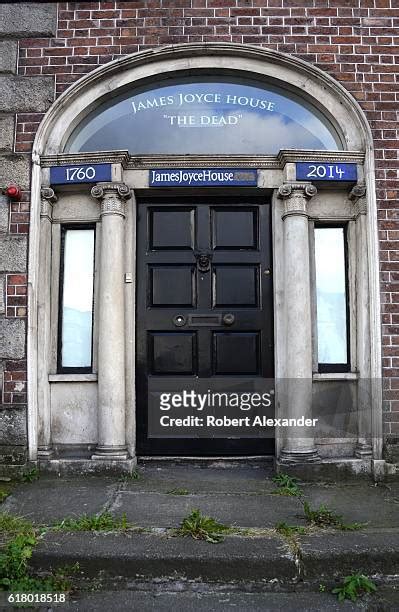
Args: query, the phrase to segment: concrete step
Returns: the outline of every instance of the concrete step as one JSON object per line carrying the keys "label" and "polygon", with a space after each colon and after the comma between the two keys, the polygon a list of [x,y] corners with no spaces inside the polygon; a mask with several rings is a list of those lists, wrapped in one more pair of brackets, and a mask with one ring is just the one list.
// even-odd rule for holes
{"label": "concrete step", "polygon": [[318,583],[323,580],[339,578],[354,572],[385,576],[399,574],[399,530],[390,529],[364,532],[331,532],[325,531],[298,537],[294,544],[281,537],[248,537],[228,535],[222,543],[212,544],[190,538],[172,537],[167,532],[149,533],[47,533],[34,551],[31,564],[35,570],[48,570],[67,564],[79,563],[82,573],[89,578],[101,575],[108,578],[121,577],[132,579],[139,577],[151,579],[177,574],[186,578],[220,582],[255,581],[277,583],[291,585],[300,580]]}
{"label": "concrete step", "polygon": [[[2,510],[25,517],[38,524],[50,525],[67,517],[99,513],[107,509],[117,516],[125,513],[128,520],[142,527],[177,527],[185,517],[195,508],[221,522],[231,526],[271,528],[281,521],[296,525],[304,524],[303,508],[299,498],[275,495],[276,485],[263,467],[248,466],[203,468],[191,465],[162,465],[152,464],[139,468],[139,478],[135,480],[119,480],[111,478],[65,478],[44,477],[33,483],[28,483],[18,486],[13,493],[2,505]],[[341,515],[346,523],[360,522],[374,528],[399,526],[399,483],[375,486],[369,482],[329,485],[301,484],[302,493],[314,508],[322,504]],[[177,495],[172,492],[181,490],[187,495]]]}
{"label": "concrete step", "polygon": [[116,591],[106,591],[72,594],[66,604],[56,607],[64,612],[109,612],[109,610],[151,612],[176,612],[177,610],[187,612],[223,612],[229,610],[251,612],[266,612],[270,611],[293,612],[341,612],[359,610],[378,610],[378,612],[392,612],[399,609],[399,590],[385,587],[372,597],[363,598],[357,603],[345,602],[340,604],[335,596],[328,592],[293,592],[289,593],[275,592],[266,592],[236,591],[226,584],[218,588],[213,585],[200,585],[195,591],[181,591],[184,586],[180,582],[168,586],[169,590],[160,590],[156,585],[144,590],[136,590],[124,589]]}

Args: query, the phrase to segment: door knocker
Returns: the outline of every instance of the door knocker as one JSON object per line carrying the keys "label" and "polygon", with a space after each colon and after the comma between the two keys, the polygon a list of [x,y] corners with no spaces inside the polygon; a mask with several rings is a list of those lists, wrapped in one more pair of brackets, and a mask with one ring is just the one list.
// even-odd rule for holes
{"label": "door knocker", "polygon": [[211,255],[204,253],[198,253],[197,255],[196,253],[197,265],[198,269],[201,273],[208,272],[210,270],[211,260]]}

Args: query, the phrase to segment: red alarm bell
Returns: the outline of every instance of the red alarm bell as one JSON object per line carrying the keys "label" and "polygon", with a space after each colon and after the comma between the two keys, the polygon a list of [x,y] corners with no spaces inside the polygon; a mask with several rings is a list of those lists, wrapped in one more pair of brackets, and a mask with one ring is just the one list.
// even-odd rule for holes
{"label": "red alarm bell", "polygon": [[4,194],[8,196],[11,200],[16,201],[20,201],[22,197],[22,192],[20,188],[20,187],[15,184],[9,184],[3,191]]}

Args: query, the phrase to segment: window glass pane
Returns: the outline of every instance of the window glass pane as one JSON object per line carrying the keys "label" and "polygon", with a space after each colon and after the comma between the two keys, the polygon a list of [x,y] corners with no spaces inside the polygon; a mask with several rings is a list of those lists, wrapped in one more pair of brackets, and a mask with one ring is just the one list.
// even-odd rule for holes
{"label": "window glass pane", "polygon": [[315,251],[316,273],[317,308],[318,354],[318,363],[323,364],[346,364],[348,359],[347,352],[347,321],[346,288],[345,251],[345,242],[344,228],[315,228]]}
{"label": "window glass pane", "polygon": [[90,368],[92,360],[92,326],[93,292],[94,252],[94,229],[72,229],[65,231],[64,240],[64,260],[62,314],[62,367]]}
{"label": "window glass pane", "polygon": [[313,105],[287,89],[254,81],[221,77],[217,79],[209,77],[195,80],[186,78],[167,82],[154,88],[147,87],[135,88],[101,105],[75,129],[66,147],[69,152],[110,150],[127,150],[133,154],[213,154],[217,153],[256,154],[273,154],[284,148],[334,150],[342,148],[339,137],[330,123]]}

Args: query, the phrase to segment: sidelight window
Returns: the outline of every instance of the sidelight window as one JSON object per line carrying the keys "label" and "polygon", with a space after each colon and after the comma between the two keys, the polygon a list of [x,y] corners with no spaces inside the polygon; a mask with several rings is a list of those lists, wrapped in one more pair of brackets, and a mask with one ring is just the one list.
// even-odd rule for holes
{"label": "sidelight window", "polygon": [[321,226],[315,228],[314,242],[315,246],[316,299],[317,315],[317,345],[319,372],[340,372],[349,370],[349,358],[348,343],[349,333],[347,278],[346,227],[331,227]]}
{"label": "sidelight window", "polygon": [[91,226],[63,226],[61,237],[61,260],[60,301],[58,347],[58,372],[90,372],[92,367],[93,305],[94,261],[95,229]]}

